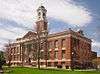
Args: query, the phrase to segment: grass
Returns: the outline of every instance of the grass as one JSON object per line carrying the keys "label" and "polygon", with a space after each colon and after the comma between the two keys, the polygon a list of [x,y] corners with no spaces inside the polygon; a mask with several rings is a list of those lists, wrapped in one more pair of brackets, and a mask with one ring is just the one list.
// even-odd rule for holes
{"label": "grass", "polygon": [[[43,69],[39,70],[34,68],[28,68],[22,67],[24,68],[20,67],[16,67],[14,68],[10,68],[12,69],[8,72],[4,73],[5,74],[100,74],[100,71],[73,71],[63,70],[59,70],[47,69],[49,70]],[[6,68],[6,70],[7,70],[7,69]]]}

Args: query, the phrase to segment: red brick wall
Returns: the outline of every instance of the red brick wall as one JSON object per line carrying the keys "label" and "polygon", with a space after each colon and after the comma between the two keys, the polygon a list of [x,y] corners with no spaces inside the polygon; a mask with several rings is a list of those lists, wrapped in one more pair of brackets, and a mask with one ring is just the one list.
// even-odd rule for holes
{"label": "red brick wall", "polygon": [[71,35],[70,37],[66,37],[66,60],[69,60],[67,61],[66,62],[66,66],[71,66],[71,51],[72,47],[71,43],[72,45],[71,39]]}

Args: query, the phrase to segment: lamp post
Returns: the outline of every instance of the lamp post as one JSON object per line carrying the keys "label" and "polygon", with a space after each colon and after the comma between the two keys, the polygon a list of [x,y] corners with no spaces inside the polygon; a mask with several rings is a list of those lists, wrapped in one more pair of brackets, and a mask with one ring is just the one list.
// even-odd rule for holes
{"label": "lamp post", "polygon": [[72,53],[72,61],[71,70],[74,71],[73,66],[74,68],[74,59],[73,59],[75,55],[73,51],[72,51],[71,55]]}

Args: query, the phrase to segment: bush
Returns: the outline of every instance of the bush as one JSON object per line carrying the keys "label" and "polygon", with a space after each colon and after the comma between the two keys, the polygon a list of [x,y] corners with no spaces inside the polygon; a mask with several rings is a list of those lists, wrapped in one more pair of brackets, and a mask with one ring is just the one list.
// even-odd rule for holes
{"label": "bush", "polygon": [[3,66],[6,62],[2,51],[0,51],[0,69],[2,69],[2,64]]}
{"label": "bush", "polygon": [[61,65],[57,65],[57,68],[62,68],[62,66]]}

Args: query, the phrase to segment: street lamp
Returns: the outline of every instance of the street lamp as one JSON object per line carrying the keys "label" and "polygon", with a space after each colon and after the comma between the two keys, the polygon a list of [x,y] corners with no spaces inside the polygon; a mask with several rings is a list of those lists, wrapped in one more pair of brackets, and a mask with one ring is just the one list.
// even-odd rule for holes
{"label": "street lamp", "polygon": [[73,70],[74,64],[74,59],[73,59],[75,55],[74,51],[72,51],[71,55],[72,53],[72,63],[71,68],[72,72],[74,69]]}

